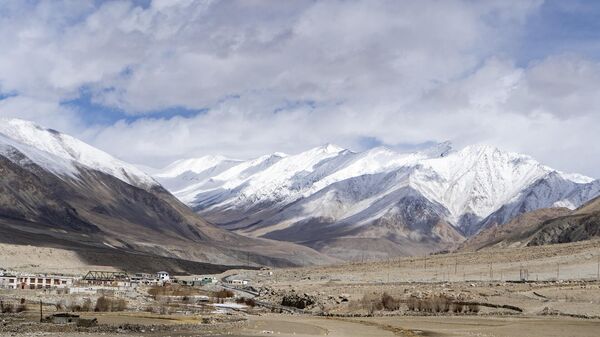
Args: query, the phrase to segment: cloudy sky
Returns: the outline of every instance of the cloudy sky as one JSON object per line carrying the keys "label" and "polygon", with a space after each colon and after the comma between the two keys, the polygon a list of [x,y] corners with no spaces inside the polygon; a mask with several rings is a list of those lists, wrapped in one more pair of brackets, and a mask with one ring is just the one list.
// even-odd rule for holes
{"label": "cloudy sky", "polygon": [[495,1],[375,1],[294,1],[260,0],[226,1],[158,0],[117,1],[1,0],[0,11],[0,116],[28,119],[71,134],[128,161],[159,167],[177,158],[216,153],[243,159],[276,151],[295,153],[329,141],[357,151],[381,145],[406,150],[449,139],[458,147],[474,143],[488,143],[509,150],[527,153],[558,169],[600,177],[600,3],[592,1],[499,0]]}

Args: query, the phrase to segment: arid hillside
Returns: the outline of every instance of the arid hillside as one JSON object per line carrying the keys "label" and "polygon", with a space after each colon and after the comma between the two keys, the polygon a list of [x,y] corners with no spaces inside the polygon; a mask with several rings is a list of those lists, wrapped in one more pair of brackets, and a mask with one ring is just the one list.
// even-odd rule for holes
{"label": "arid hillside", "polygon": [[181,265],[188,261],[224,265],[252,265],[291,266],[332,262],[333,260],[307,247],[269,240],[248,238],[217,227],[204,220],[144,173],[76,139],[49,129],[44,129],[31,123],[17,120],[2,125],[0,136],[0,243],[50,247],[72,250],[84,258],[104,255],[122,258],[104,258],[105,265],[134,265],[139,259],[148,262],[147,257],[171,258],[174,265]]}

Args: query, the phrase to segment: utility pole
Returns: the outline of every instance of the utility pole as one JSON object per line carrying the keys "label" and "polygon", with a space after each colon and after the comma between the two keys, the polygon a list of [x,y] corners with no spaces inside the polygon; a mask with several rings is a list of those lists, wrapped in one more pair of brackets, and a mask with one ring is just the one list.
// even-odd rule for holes
{"label": "utility pole", "polygon": [[600,255],[598,255],[598,275],[597,273],[596,277],[598,280],[599,282],[600,280]]}
{"label": "utility pole", "polygon": [[457,257],[455,257],[455,264],[454,273],[457,274],[457,266],[458,262],[457,261]]}
{"label": "utility pole", "polygon": [[44,322],[43,321],[43,313],[42,304],[42,300],[40,300],[40,323]]}

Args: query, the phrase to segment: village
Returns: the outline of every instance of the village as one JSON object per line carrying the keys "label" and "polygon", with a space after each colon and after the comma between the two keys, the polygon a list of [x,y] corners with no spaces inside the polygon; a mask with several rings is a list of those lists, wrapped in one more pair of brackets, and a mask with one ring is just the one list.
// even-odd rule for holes
{"label": "village", "polygon": [[159,271],[155,273],[137,273],[130,275],[124,272],[106,271],[89,271],[85,275],[79,276],[52,274],[40,274],[16,272],[0,268],[0,289],[14,289],[29,290],[42,289],[46,290],[59,289],[67,289],[71,292],[78,292],[93,291],[105,289],[131,289],[141,285],[152,286],[158,285],[163,286],[170,284],[177,284],[189,286],[201,286],[222,283],[232,286],[247,286],[251,281],[247,279],[228,278],[225,280],[220,280],[214,275],[192,276],[173,276],[165,271]]}
{"label": "village", "polygon": [[495,317],[497,324],[514,330],[522,327],[539,329],[530,336],[552,336],[552,324],[570,325],[574,323],[584,336],[600,325],[600,260],[592,252],[599,251],[600,240],[581,243],[488,252],[455,253],[309,267],[281,268],[254,267],[228,270],[219,274],[194,275],[164,271],[148,272],[130,272],[99,268],[78,274],[44,273],[34,269],[15,271],[0,269],[0,337],[17,333],[54,333],[76,337],[92,334],[150,333],[154,336],[171,336],[175,330],[182,336],[215,335],[234,333],[238,336],[273,334],[292,336],[311,331],[308,336],[355,326],[345,336],[373,336],[402,335],[383,332],[396,329],[421,331],[437,322],[449,329],[470,328],[472,323]]}
{"label": "village", "polygon": [[[81,275],[72,275],[18,272],[0,268],[0,332],[20,332],[24,330],[39,331],[40,327],[31,324],[38,323],[43,325],[41,330],[66,331],[85,329],[99,329],[110,332],[125,325],[134,330],[150,325],[157,325],[154,329],[169,329],[157,317],[170,317],[173,322],[197,323],[202,322],[207,326],[214,322],[220,323],[220,327],[227,326],[227,322],[241,322],[241,318],[237,313],[251,307],[245,303],[255,305],[243,297],[254,293],[250,280],[237,278],[233,275],[172,275],[164,270],[153,273],[128,273],[120,271],[98,270],[91,270]],[[127,317],[124,313],[137,313],[141,313],[139,320],[134,314]]]}
{"label": "village", "polygon": [[[0,269],[0,289],[14,289],[29,290],[42,289],[46,290],[59,289],[67,289],[71,292],[80,293],[78,292],[95,291],[105,289],[131,289],[141,285],[151,286],[156,285],[178,284],[194,286],[200,286],[219,283],[215,276],[210,275],[197,277],[172,277],[167,271],[159,271],[154,274],[146,273],[137,273],[130,275],[124,272],[104,271],[90,271],[86,274],[82,276],[74,276],[51,274],[39,274],[16,272]],[[225,281],[225,283],[233,286],[248,285],[250,280],[230,279]]]}

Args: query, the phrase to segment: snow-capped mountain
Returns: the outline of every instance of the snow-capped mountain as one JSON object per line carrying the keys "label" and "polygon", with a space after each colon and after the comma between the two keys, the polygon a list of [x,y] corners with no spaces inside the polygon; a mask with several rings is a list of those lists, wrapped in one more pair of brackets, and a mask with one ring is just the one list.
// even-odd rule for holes
{"label": "snow-capped mountain", "polygon": [[[159,185],[154,179],[134,166],[119,160],[102,151],[91,146],[75,138],[51,129],[46,129],[28,121],[16,119],[0,119],[0,154],[16,161],[30,161],[60,176],[77,177],[79,167],[97,170],[116,177],[123,181],[136,186],[146,188]],[[16,155],[18,151],[21,155]]]}
{"label": "snow-capped mountain", "polygon": [[190,186],[210,178],[226,170],[243,162],[240,160],[228,159],[222,156],[211,156],[210,155],[197,158],[179,160],[166,167],[165,169],[155,174],[156,178],[160,179],[162,185],[171,190],[179,190]]}
{"label": "snow-capped mountain", "polygon": [[[294,265],[332,262],[330,258],[306,247],[283,242],[250,238],[216,227],[206,221],[174,197],[154,179],[137,168],[70,136],[22,120],[2,119],[0,123],[0,235],[3,243],[59,247],[75,251],[85,261],[115,266],[123,269],[176,270],[184,266],[194,269],[198,273],[225,269],[205,263],[242,265],[249,262],[274,265]],[[185,172],[196,167],[194,162],[189,162]]]}
{"label": "snow-capped mountain", "polygon": [[[223,158],[217,164],[200,158],[196,164],[203,171],[193,173],[201,177],[191,184],[172,189],[175,195],[211,221],[244,234],[298,242],[314,247],[322,247],[324,240],[337,240],[341,237],[357,237],[382,238],[406,246],[409,242],[424,244],[431,250],[445,247],[491,223],[505,223],[515,216],[533,209],[557,206],[577,207],[600,193],[600,181],[580,175],[563,173],[548,167],[525,155],[500,150],[489,145],[473,145],[454,152],[449,143],[442,143],[422,151],[411,153],[400,153],[384,147],[357,153],[329,144],[294,155],[274,154],[239,163],[226,169],[218,165],[227,160]],[[179,179],[191,173],[176,163],[154,176],[157,180],[168,182],[162,175],[168,174],[169,179]]]}

